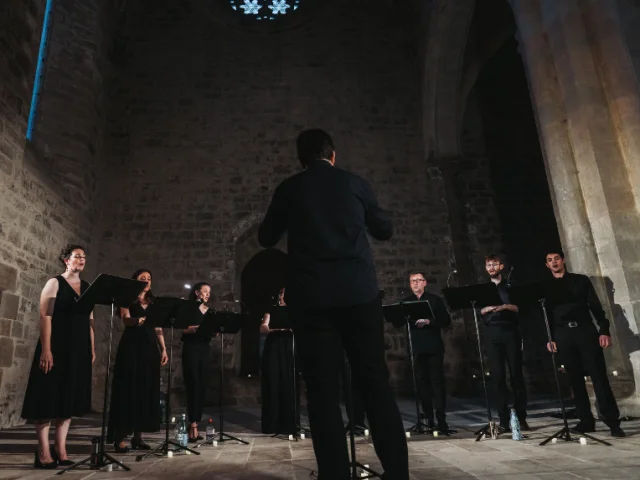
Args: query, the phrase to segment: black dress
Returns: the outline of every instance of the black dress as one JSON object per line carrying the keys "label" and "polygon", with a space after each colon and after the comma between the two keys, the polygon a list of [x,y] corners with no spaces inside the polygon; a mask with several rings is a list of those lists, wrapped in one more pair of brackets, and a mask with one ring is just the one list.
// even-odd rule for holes
{"label": "black dress", "polygon": [[294,389],[293,382],[294,378],[293,371],[293,340],[291,332],[283,331],[275,331],[268,334],[263,351],[261,380],[262,386],[262,432],[266,434],[290,434],[294,433],[296,421],[294,421]]}
{"label": "black dress", "polygon": [[[192,334],[183,334],[181,339],[183,343],[182,352],[182,359],[183,377],[185,385],[187,400],[187,411],[189,423],[197,423],[201,421],[203,412],[208,377],[210,373],[207,368],[209,361],[209,344],[212,336],[198,333]],[[189,317],[193,319],[191,325],[200,325],[205,316],[199,308]]]}
{"label": "black dress", "polygon": [[[109,414],[108,435],[108,441],[119,441],[134,432],[157,432],[160,428],[160,367],[161,355],[155,329],[142,326],[126,327],[119,343],[115,361]],[[138,302],[128,308],[132,318],[145,317],[145,310]]]}
{"label": "black dress", "polygon": [[[90,412],[91,404],[92,371],[90,331],[90,311],[84,311],[76,304],[77,294],[63,276],[57,275],[58,287],[51,324],[51,350],[53,358],[53,367],[46,375],[40,368],[40,357],[43,349],[39,339],[35,352],[23,405],[22,417],[29,420],[45,420],[57,418],[69,418]],[[87,282],[81,280],[81,294],[90,286]]]}

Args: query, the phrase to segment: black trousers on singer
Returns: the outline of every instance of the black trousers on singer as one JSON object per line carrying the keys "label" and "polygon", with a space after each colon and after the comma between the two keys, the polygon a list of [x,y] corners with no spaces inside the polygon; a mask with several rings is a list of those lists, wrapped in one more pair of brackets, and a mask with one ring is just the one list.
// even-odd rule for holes
{"label": "black trousers on singer", "polygon": [[302,371],[307,387],[308,411],[313,445],[318,465],[318,480],[346,480],[350,478],[349,458],[340,405],[340,382],[341,358],[345,351],[350,364],[353,383],[360,390],[364,407],[370,426],[374,447],[384,470],[384,479],[395,480],[409,480],[407,443],[399,409],[389,383],[389,374],[384,353],[383,315],[380,298],[367,303],[345,307],[321,308],[298,308],[290,306],[296,337],[298,341]]}
{"label": "black trousers on singer", "polygon": [[415,362],[419,393],[420,398],[428,426],[432,428],[435,426],[434,421],[434,409],[439,429],[447,429],[446,415],[445,411],[446,407],[446,389],[444,373],[444,352],[440,353],[426,353],[416,355]]}
{"label": "black trousers on singer", "polygon": [[514,402],[514,408],[520,421],[526,420],[527,396],[523,372],[522,347],[522,338],[517,326],[499,325],[490,325],[485,327],[485,348],[488,353],[491,377],[491,382],[494,386],[494,404],[497,409],[501,425],[507,427],[510,422],[510,416],[508,392],[506,377],[506,365],[508,366],[511,386],[513,390]]}
{"label": "black trousers on singer", "polygon": [[594,421],[584,377],[589,376],[592,382],[599,410],[604,422],[610,427],[620,425],[619,410],[609,382],[603,350],[599,343],[599,334],[590,319],[571,329],[568,325],[554,327],[554,333],[559,355],[565,366],[565,370],[574,395],[577,416],[580,420],[588,423]]}
{"label": "black trousers on singer", "polygon": [[201,421],[203,412],[207,381],[207,373],[205,367],[209,360],[209,343],[204,341],[194,340],[183,342],[182,357],[182,367],[187,399],[187,415],[189,423],[197,423]]}

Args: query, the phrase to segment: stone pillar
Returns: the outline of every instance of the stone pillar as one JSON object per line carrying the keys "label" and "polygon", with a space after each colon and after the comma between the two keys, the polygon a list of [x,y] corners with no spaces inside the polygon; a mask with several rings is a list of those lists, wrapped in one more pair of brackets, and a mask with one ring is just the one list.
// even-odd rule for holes
{"label": "stone pillar", "polygon": [[575,0],[510,0],[516,18],[545,157],[545,161],[562,240],[572,270],[591,276],[612,321],[612,331],[615,347],[608,351],[608,368],[620,372],[613,383],[619,397],[633,392],[632,371],[636,371],[635,391],[640,387],[637,375],[638,368],[632,369],[630,360],[640,348],[637,337],[639,317],[640,241],[635,238],[640,230],[640,220],[633,181],[640,151],[640,139],[627,140],[637,131],[635,105],[640,105],[637,91],[626,70],[622,79],[614,79],[619,65],[624,65],[628,53],[620,38],[620,28],[613,34],[609,29],[615,20],[609,0],[582,2]]}

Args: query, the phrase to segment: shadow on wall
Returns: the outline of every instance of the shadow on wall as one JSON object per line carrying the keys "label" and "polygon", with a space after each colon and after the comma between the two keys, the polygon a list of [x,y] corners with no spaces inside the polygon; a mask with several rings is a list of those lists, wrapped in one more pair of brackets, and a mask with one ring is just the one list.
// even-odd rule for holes
{"label": "shadow on wall", "polygon": [[612,280],[608,277],[604,277],[603,279],[609,304],[611,308],[612,316],[611,321],[615,329],[616,335],[613,341],[618,342],[621,355],[622,366],[623,372],[629,372],[629,375],[623,375],[625,377],[622,385],[617,386],[623,389],[615,392],[617,396],[621,395],[625,396],[633,394],[635,390],[635,386],[633,380],[633,369],[630,357],[632,353],[640,351],[640,336],[631,329],[630,324],[621,305],[615,303],[615,287]]}

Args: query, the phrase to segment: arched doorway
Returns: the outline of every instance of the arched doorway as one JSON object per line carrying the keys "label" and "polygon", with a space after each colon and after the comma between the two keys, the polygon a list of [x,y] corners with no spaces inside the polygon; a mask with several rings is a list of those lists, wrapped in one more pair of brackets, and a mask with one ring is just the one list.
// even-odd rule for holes
{"label": "arched doorway", "polygon": [[247,263],[241,273],[241,298],[244,310],[249,313],[249,323],[243,329],[241,339],[241,356],[240,375],[254,375],[259,373],[260,332],[259,327],[264,313],[276,302],[279,289],[286,285],[286,269],[287,255],[278,249],[265,249],[254,255]]}

